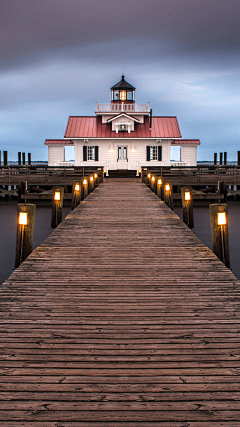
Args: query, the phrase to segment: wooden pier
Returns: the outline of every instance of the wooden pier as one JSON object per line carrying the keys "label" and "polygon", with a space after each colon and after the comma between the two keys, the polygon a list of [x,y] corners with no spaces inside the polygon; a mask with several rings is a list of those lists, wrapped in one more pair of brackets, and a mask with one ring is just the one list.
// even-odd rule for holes
{"label": "wooden pier", "polygon": [[240,427],[240,344],[239,281],[223,264],[144,183],[114,179],[99,185],[22,264],[1,287],[1,332],[0,427]]}

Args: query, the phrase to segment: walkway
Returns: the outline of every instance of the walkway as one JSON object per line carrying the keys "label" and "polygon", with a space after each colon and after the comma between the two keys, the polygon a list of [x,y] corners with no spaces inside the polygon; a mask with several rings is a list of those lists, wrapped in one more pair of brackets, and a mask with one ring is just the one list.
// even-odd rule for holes
{"label": "walkway", "polygon": [[191,231],[144,184],[126,180],[117,180],[102,184],[74,211],[64,221],[1,287],[1,332],[0,427],[201,427],[240,427],[240,386],[239,283],[235,277]]}

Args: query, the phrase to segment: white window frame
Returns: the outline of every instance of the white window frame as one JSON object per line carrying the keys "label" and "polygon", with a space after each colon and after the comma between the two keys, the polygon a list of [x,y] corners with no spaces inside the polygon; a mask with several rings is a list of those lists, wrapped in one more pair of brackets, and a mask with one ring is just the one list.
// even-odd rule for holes
{"label": "white window frame", "polygon": [[158,159],[158,146],[150,146],[150,161],[157,161]]}
{"label": "white window frame", "polygon": [[87,146],[87,161],[95,161],[95,146]]}

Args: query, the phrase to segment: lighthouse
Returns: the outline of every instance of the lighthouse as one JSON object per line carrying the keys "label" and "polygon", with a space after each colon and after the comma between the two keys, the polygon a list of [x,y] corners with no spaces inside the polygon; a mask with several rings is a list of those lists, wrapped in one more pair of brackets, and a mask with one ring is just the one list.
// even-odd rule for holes
{"label": "lighthouse", "polygon": [[[149,103],[139,104],[135,102],[136,88],[126,80],[123,74],[121,80],[110,88],[110,102],[101,104],[96,102],[95,114],[91,116],[69,116],[64,139],[47,139],[44,144],[48,146],[48,165],[53,166],[81,166],[104,167],[108,174],[117,170],[129,170],[136,171],[136,176],[140,167],[159,166],[197,166],[197,148],[200,144],[199,139],[182,139],[178,121],[176,116],[154,116]],[[74,146],[75,159],[69,163],[65,161],[65,146]],[[171,146],[180,146],[180,161],[171,161]]]}

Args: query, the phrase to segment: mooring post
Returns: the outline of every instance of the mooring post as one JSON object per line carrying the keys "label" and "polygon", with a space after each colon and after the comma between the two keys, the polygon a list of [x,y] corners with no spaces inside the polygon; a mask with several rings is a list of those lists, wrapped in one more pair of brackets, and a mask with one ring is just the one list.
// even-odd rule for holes
{"label": "mooring post", "polygon": [[22,165],[25,165],[25,152],[22,152]]}
{"label": "mooring post", "polygon": [[31,165],[31,153],[28,153],[28,165]]}
{"label": "mooring post", "polygon": [[161,200],[164,200],[164,182],[162,177],[157,177],[156,192],[156,193]]}
{"label": "mooring post", "polygon": [[0,151],[0,167],[2,163],[1,153],[1,149]]}
{"label": "mooring post", "polygon": [[217,166],[217,153],[214,153],[214,166]]}
{"label": "mooring post", "polygon": [[8,151],[3,151],[4,165],[4,166],[8,166]]}
{"label": "mooring post", "polygon": [[227,165],[227,152],[224,152],[224,165]]}
{"label": "mooring post", "polygon": [[210,213],[211,232],[212,238],[212,250],[225,265],[230,268],[229,248],[228,235],[228,226],[227,207],[227,203],[222,203],[218,204],[213,204],[209,205]]}
{"label": "mooring post", "polygon": [[238,151],[237,154],[237,165],[240,166],[240,151]]}
{"label": "mooring post", "polygon": [[166,181],[164,185],[164,198],[165,202],[169,208],[173,210],[174,209],[173,198],[173,190],[172,183],[170,181]]}
{"label": "mooring post", "polygon": [[88,193],[88,180],[85,176],[82,180],[82,200],[83,200],[87,197]]}
{"label": "mooring post", "polygon": [[81,185],[80,181],[74,181],[72,187],[72,195],[71,210],[73,210],[80,204],[81,198]]}
{"label": "mooring post", "polygon": [[51,227],[51,228],[55,228],[61,223],[62,219],[62,212],[64,193],[64,187],[59,187],[55,186],[57,187],[53,187],[52,210]]}
{"label": "mooring post", "polygon": [[149,171],[147,174],[146,185],[150,187],[151,183],[151,174]]}
{"label": "mooring post", "polygon": [[15,268],[19,267],[19,266],[28,256],[32,251],[33,243],[34,227],[35,219],[36,205],[32,204],[27,204],[19,203],[17,209],[18,215],[17,232],[16,245]]}
{"label": "mooring post", "polygon": [[181,187],[182,204],[183,210],[183,222],[190,228],[194,228],[193,208],[193,201],[192,192],[192,188],[191,186]]}
{"label": "mooring post", "polygon": [[98,186],[98,173],[94,173],[94,188]]}
{"label": "mooring post", "polygon": [[21,163],[21,152],[18,152],[18,164],[20,167]]}
{"label": "mooring post", "polygon": [[221,152],[220,151],[219,164],[222,165],[223,161],[223,153]]}

